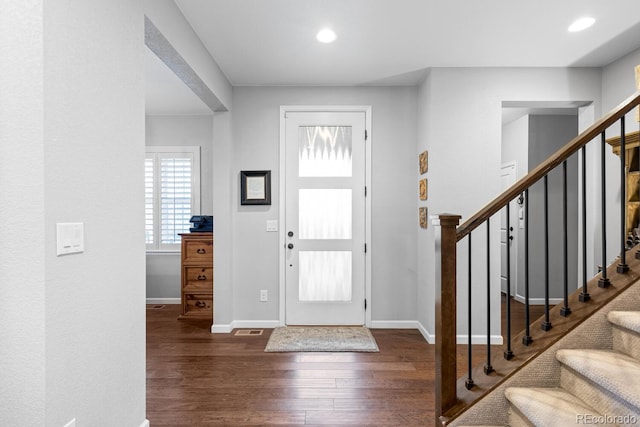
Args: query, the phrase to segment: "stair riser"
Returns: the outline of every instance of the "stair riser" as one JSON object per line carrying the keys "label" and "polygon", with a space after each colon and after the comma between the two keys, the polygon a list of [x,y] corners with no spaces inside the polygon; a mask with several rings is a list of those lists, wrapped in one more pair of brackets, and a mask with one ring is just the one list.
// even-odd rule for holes
{"label": "stair riser", "polygon": [[560,386],[577,397],[590,405],[595,410],[601,414],[606,415],[610,415],[631,416],[635,417],[636,422],[640,422],[640,409],[618,399],[608,391],[596,384],[592,382],[573,370],[563,365],[561,368],[560,382]]}
{"label": "stair riser", "polygon": [[613,333],[613,349],[628,355],[640,361],[640,334],[625,328],[613,325],[612,329]]}

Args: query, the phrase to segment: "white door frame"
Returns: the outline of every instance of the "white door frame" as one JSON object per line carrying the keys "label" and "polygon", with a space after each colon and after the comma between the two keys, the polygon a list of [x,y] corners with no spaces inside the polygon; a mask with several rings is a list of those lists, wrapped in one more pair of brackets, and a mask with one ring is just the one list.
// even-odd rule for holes
{"label": "white door frame", "polygon": [[373,248],[371,242],[371,198],[372,194],[371,177],[371,145],[372,141],[371,122],[371,106],[361,106],[311,105],[307,106],[295,105],[280,106],[279,182],[279,307],[279,326],[285,326],[286,293],[285,282],[286,273],[285,269],[286,253],[285,247],[286,235],[285,225],[286,203],[286,191],[285,178],[286,174],[285,123],[285,116],[287,112],[363,112],[365,116],[365,127],[368,137],[365,146],[365,183],[367,190],[367,196],[365,200],[365,240],[367,247],[365,258],[365,298],[367,305],[365,312],[365,323],[366,327],[371,327],[371,309],[372,305],[371,296],[371,257]]}
{"label": "white door frame", "polygon": [[[511,296],[515,298],[519,294],[517,293],[518,277],[518,245],[519,221],[513,221],[513,217],[518,218],[518,210],[521,208],[512,200],[510,207],[510,225],[513,229],[513,231],[506,230],[506,240],[507,250],[512,246],[512,251],[510,255],[510,261],[514,267],[511,271]],[[518,182],[517,161],[510,161],[501,164],[501,178],[502,176],[502,171],[507,168],[513,168],[513,183]],[[503,260],[501,251],[500,276],[502,278],[502,264]],[[513,240],[509,243],[509,235],[513,236]],[[506,188],[501,188],[501,191],[505,191],[508,187]],[[502,234],[500,237],[500,242],[502,245]],[[501,292],[503,292],[502,285],[502,279],[501,281]],[[502,224],[500,224],[500,229],[502,229]],[[504,210],[502,214],[506,213]]]}

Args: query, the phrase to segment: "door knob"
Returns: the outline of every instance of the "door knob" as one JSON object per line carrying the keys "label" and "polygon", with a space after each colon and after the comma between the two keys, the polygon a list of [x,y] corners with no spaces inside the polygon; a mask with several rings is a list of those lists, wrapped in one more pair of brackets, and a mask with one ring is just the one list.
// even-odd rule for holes
{"label": "door knob", "polygon": [[288,249],[293,249],[294,247],[293,243],[290,243],[287,245]]}

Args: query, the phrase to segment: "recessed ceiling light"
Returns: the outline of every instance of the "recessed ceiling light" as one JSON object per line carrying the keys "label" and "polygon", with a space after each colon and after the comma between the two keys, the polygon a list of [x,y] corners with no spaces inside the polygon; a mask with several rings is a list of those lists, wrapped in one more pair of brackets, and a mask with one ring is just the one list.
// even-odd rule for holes
{"label": "recessed ceiling light", "polygon": [[589,17],[582,17],[571,24],[571,25],[568,29],[568,31],[573,32],[577,32],[582,31],[592,26],[595,22],[595,18]]}
{"label": "recessed ceiling light", "polygon": [[333,42],[336,38],[336,34],[330,29],[324,29],[320,31],[319,31],[316,36],[317,40],[323,43],[329,43]]}

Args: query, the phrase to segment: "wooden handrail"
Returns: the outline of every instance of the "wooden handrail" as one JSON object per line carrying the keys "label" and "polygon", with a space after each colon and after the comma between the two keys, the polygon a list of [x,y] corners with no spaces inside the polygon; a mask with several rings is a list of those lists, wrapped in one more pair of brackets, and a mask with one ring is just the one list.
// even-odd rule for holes
{"label": "wooden handrail", "polygon": [[595,138],[623,116],[640,104],[640,91],[638,91],[610,112],[553,154],[546,160],[485,206],[458,227],[457,232],[457,240],[459,241],[500,210],[508,203],[534,184],[589,142]]}

